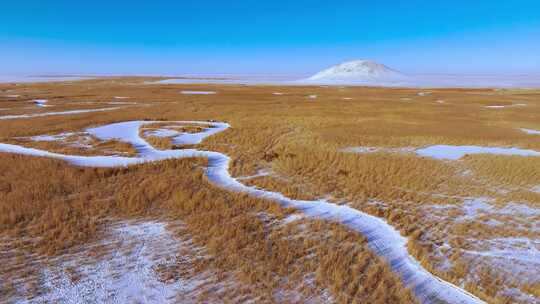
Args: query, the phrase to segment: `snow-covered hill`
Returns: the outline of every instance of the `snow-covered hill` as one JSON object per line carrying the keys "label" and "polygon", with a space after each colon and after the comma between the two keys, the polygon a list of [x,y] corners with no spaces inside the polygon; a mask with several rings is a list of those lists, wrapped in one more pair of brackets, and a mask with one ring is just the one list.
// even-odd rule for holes
{"label": "snow-covered hill", "polygon": [[385,80],[396,80],[404,77],[404,75],[382,64],[368,60],[357,60],[355,61],[346,62],[326,69],[308,78],[308,80],[315,81],[342,81],[363,82],[367,82]]}

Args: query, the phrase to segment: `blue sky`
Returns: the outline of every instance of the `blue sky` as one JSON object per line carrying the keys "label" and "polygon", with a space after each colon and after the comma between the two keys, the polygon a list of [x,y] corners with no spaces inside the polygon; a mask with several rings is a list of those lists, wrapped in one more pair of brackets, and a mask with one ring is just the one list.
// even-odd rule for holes
{"label": "blue sky", "polygon": [[333,64],[352,59],[372,59],[406,72],[481,73],[540,73],[540,0],[467,0],[439,1],[435,0],[323,1],[256,1],[166,1],[162,0],[146,1],[54,1],[20,0],[3,2],[0,12],[0,74],[27,73],[181,74],[186,73],[206,74],[211,73],[308,74]]}

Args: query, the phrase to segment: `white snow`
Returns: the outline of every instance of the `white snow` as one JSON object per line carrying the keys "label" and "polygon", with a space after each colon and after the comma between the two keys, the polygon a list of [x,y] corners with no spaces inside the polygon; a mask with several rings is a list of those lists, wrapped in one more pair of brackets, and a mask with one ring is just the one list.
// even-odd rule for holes
{"label": "white snow", "polygon": [[[329,76],[328,78],[315,79],[309,78],[289,83],[293,85],[319,85],[323,84],[337,86],[343,85],[358,86],[404,87],[427,88],[540,88],[540,75],[469,75],[447,74],[399,74],[394,76],[390,75],[385,77],[371,77],[360,74],[358,77],[343,77],[337,78]],[[288,83],[278,83],[285,86]]]}
{"label": "white snow", "polygon": [[[14,153],[55,158],[64,160],[74,165],[96,167],[109,167],[124,166],[172,158],[195,157],[208,157],[207,179],[218,186],[231,191],[245,193],[255,197],[272,200],[277,202],[284,206],[293,207],[301,211],[307,216],[319,219],[326,219],[336,221],[350,228],[363,234],[366,238],[371,249],[388,262],[393,270],[400,274],[403,280],[423,302],[478,303],[484,303],[482,301],[457,286],[444,281],[428,272],[408,253],[406,245],[407,239],[383,220],[347,206],[334,204],[326,200],[309,201],[289,199],[280,193],[268,191],[244,185],[230,175],[228,171],[230,158],[223,154],[216,152],[191,149],[177,150],[157,150],[139,136],[139,130],[142,125],[152,123],[148,121],[132,121],[112,124],[86,130],[91,134],[102,140],[116,139],[133,145],[138,153],[139,157],[129,158],[114,156],[75,156],[58,154],[36,149],[25,148],[18,145],[0,144],[0,152]],[[226,123],[188,121],[175,123],[199,124],[212,126],[199,133],[191,134],[182,134],[172,139],[175,143],[186,144],[197,144],[207,137],[227,129],[230,126]]]}
{"label": "white snow", "polygon": [[536,208],[533,208],[525,204],[513,203],[509,203],[501,209],[497,211],[498,214],[513,215],[518,215],[524,217],[529,217],[540,216],[540,209]]}
{"label": "white snow", "polygon": [[464,215],[457,219],[458,221],[469,220],[476,218],[479,214],[484,213],[490,213],[493,209],[492,205],[490,204],[491,200],[487,198],[476,198],[472,199],[466,199],[460,209],[464,212]]}
{"label": "white snow", "polygon": [[154,130],[147,131],[143,134],[146,136],[165,137],[170,137],[178,135],[179,133],[178,131],[167,129],[158,129]]}
{"label": "white snow", "polygon": [[415,151],[415,148],[411,147],[388,148],[384,147],[374,147],[364,146],[361,146],[357,147],[352,147],[346,148],[342,150],[343,152],[354,153],[362,154],[371,153],[383,152],[388,153],[410,153]]}
{"label": "white snow", "polygon": [[50,82],[57,82],[74,81],[87,79],[91,79],[93,77],[83,76],[85,77],[75,76],[42,76],[20,75],[0,75],[0,83],[27,83]]}
{"label": "white snow", "polygon": [[188,95],[212,95],[217,93],[214,91],[192,91],[184,90],[186,91],[181,91],[181,94]]}
{"label": "white snow", "polygon": [[271,175],[271,171],[266,169],[260,169],[253,175],[236,177],[237,180],[245,180],[254,179],[260,177],[268,176]]}
{"label": "white snow", "polygon": [[148,84],[226,84],[259,85],[302,86],[371,86],[394,87],[435,88],[540,88],[540,75],[478,75],[456,74],[409,74],[404,75],[399,73],[396,77],[391,76],[381,77],[367,77],[363,73],[357,78],[335,79],[306,79],[306,75],[293,75],[282,77],[243,75],[225,75],[221,78],[211,77],[185,77],[181,79],[170,79],[148,82]]}
{"label": "white snow", "polygon": [[19,95],[5,95],[5,97],[10,98],[17,98],[21,96]]}
{"label": "white snow", "polygon": [[508,259],[527,263],[532,267],[536,267],[532,265],[540,266],[540,251],[536,248],[540,246],[540,240],[533,240],[526,238],[507,237],[505,238],[496,238],[485,241],[491,247],[487,250],[466,250],[464,251],[470,254],[479,255],[485,257]]}
{"label": "white snow", "polygon": [[308,98],[311,99],[317,99],[318,97],[318,95],[314,94],[310,95],[308,95]]}
{"label": "white snow", "polygon": [[418,92],[417,95],[420,96],[427,96],[433,94],[430,92]]}
{"label": "white snow", "polygon": [[520,130],[528,134],[535,135],[540,135],[540,131],[538,130],[529,129],[521,128]]}
{"label": "white snow", "polygon": [[[179,279],[172,281],[164,281],[160,279],[155,267],[175,260],[182,249],[191,245],[182,240],[176,238],[167,231],[165,225],[159,222],[148,221],[135,223],[127,222],[115,227],[108,237],[96,246],[102,246],[106,252],[105,256],[96,258],[89,257],[83,252],[58,258],[49,263],[43,272],[45,292],[39,295],[34,299],[36,303],[162,303],[176,303],[175,296],[180,293],[186,293],[194,290],[204,281]],[[69,268],[74,269],[81,274],[79,280],[72,280],[65,270]]]}
{"label": "white snow", "polygon": [[35,106],[42,107],[47,107],[46,103],[49,101],[45,99],[35,99],[37,100],[33,100],[33,103],[37,105]]}
{"label": "white snow", "polygon": [[121,96],[115,96],[114,99],[128,99],[131,97]]}
{"label": "white snow", "polygon": [[445,101],[443,100],[437,100],[434,102],[441,104],[445,103]]}
{"label": "white snow", "polygon": [[107,104],[112,105],[133,105],[138,103],[134,102],[122,102],[115,101],[111,102],[107,102]]}
{"label": "white snow", "polygon": [[507,155],[530,156],[540,156],[540,152],[533,150],[514,148],[487,147],[475,146],[463,146],[441,145],[436,145],[420,149],[415,152],[421,156],[430,157],[438,159],[443,159],[456,160],[468,154],[488,154]]}
{"label": "white snow", "polygon": [[485,108],[501,109],[504,108],[513,107],[517,107],[526,106],[526,104],[520,103],[521,104],[504,105],[499,105],[485,106]]}
{"label": "white snow", "polygon": [[69,115],[85,113],[96,112],[108,111],[120,109],[120,107],[113,107],[109,108],[92,109],[82,110],[75,110],[56,112],[39,113],[31,114],[9,115],[4,116],[0,116],[0,120],[22,119],[25,118],[43,117],[47,116],[64,115]]}
{"label": "white snow", "polygon": [[307,79],[310,81],[371,81],[379,79],[398,78],[402,76],[401,74],[381,64],[367,60],[357,60],[353,61],[347,62],[331,67],[316,74]]}
{"label": "white snow", "polygon": [[34,136],[30,137],[31,140],[36,141],[51,141],[49,142],[56,141],[62,141],[66,139],[66,138],[74,135],[76,133],[70,132],[64,132],[66,133],[62,133],[54,135],[44,135]]}

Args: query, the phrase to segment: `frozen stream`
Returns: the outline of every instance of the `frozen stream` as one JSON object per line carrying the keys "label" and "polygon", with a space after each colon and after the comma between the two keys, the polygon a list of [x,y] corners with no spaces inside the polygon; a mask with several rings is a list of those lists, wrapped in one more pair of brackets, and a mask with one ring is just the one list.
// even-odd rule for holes
{"label": "frozen stream", "polygon": [[[313,218],[333,220],[361,233],[367,238],[370,248],[389,263],[394,271],[399,274],[405,283],[423,303],[484,303],[476,297],[460,288],[433,275],[427,271],[408,253],[406,245],[407,239],[383,220],[347,206],[334,204],[325,200],[310,201],[289,199],[280,193],[268,191],[244,185],[237,179],[232,177],[228,171],[230,159],[227,155],[217,152],[192,149],[172,150],[157,150],[139,136],[139,130],[144,124],[156,123],[149,121],[127,121],[85,130],[90,134],[102,140],[116,139],[133,145],[138,153],[138,157],[104,156],[78,156],[61,154],[9,144],[0,144],[0,152],[14,153],[33,156],[48,157],[63,160],[78,166],[101,167],[108,167],[125,166],[174,158],[203,157],[209,159],[209,165],[206,171],[207,178],[213,183],[222,188],[236,192],[242,192],[260,198],[273,200],[284,206],[298,209],[308,216]],[[230,127],[228,123],[211,122],[181,121],[172,123],[198,124],[209,127],[198,133],[183,133],[171,138],[174,144],[198,144],[207,137],[223,131]]]}

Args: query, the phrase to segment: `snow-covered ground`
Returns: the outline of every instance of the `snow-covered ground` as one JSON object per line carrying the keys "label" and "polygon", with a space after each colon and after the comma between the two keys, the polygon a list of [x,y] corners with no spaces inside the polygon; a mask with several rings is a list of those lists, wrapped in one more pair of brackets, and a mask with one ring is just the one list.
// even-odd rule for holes
{"label": "snow-covered ground", "polygon": [[441,159],[457,160],[468,154],[488,154],[507,155],[530,156],[540,156],[540,152],[534,150],[514,148],[485,147],[477,146],[462,146],[440,145],[436,145],[416,150],[416,153],[421,156],[432,157],[432,158]]}
{"label": "snow-covered ground", "polygon": [[528,134],[535,135],[540,135],[540,130],[535,130],[531,129],[521,128],[520,130]]}
{"label": "snow-covered ground", "polygon": [[189,95],[212,95],[217,93],[214,91],[189,91],[185,90],[180,92],[182,93],[180,94]]}
{"label": "snow-covered ground", "polygon": [[44,99],[35,99],[37,100],[33,100],[33,102],[36,106],[41,107],[47,107],[50,105],[47,105],[48,100]]}
{"label": "snow-covered ground", "polygon": [[69,137],[77,134],[74,132],[66,132],[62,133],[53,135],[42,135],[34,136],[30,137],[31,140],[36,141],[46,141],[50,142],[57,141],[62,141],[67,140],[65,139]]}
{"label": "snow-covered ground", "polygon": [[157,129],[155,130],[147,131],[143,134],[146,136],[165,137],[171,137],[176,136],[180,133],[179,132],[174,130],[168,129]]}
{"label": "snow-covered ground", "polygon": [[[104,238],[99,241],[83,245],[73,253],[45,259],[40,267],[42,272],[39,283],[40,292],[33,295],[32,303],[177,303],[194,303],[197,296],[207,288],[208,278],[216,275],[207,271],[197,274],[193,277],[175,276],[172,280],[161,271],[171,265],[176,266],[179,262],[188,267],[193,260],[203,258],[205,254],[203,249],[195,246],[185,234],[181,237],[173,235],[161,221],[123,221],[115,222],[109,227]],[[27,303],[25,284],[21,284],[18,294],[11,302],[16,303]],[[221,285],[232,285],[239,284],[228,277]],[[181,227],[182,222],[174,222],[174,226]],[[19,280],[28,279],[23,277]]]}
{"label": "snow-covered ground", "polygon": [[[540,208],[527,203],[511,202],[502,205],[495,200],[487,197],[477,198],[463,198],[461,203],[444,205],[438,204],[428,204],[421,207],[425,210],[424,220],[426,225],[437,225],[441,230],[436,232],[440,237],[446,236],[446,242],[434,249],[435,258],[443,261],[436,267],[442,270],[448,271],[452,264],[450,257],[454,252],[462,255],[462,262],[467,264],[468,270],[463,280],[470,283],[476,282],[482,274],[488,270],[499,277],[499,295],[512,295],[512,300],[522,303],[538,303],[538,299],[524,291],[517,288],[513,288],[514,284],[527,284],[540,281],[540,240],[538,236],[540,229]],[[476,227],[472,229],[466,229],[460,227],[471,227]]]}
{"label": "snow-covered ground", "polygon": [[85,113],[97,112],[110,111],[120,109],[120,107],[111,107],[109,108],[90,109],[82,110],[75,110],[55,112],[37,113],[30,114],[10,115],[0,116],[0,120],[8,120],[17,119],[30,118],[41,117],[61,115],[71,115]]}
{"label": "snow-covered ground", "polygon": [[501,109],[513,107],[519,107],[526,106],[526,104],[520,103],[519,104],[503,105],[497,105],[485,106],[485,108],[497,109]]}
{"label": "snow-covered ground", "polygon": [[[387,261],[393,270],[401,276],[406,286],[409,286],[422,302],[429,303],[436,301],[454,303],[482,303],[479,299],[460,288],[433,275],[424,269],[407,251],[407,239],[383,220],[347,206],[335,204],[323,199],[315,201],[294,200],[286,197],[282,194],[244,185],[230,175],[228,170],[230,158],[222,153],[207,151],[201,151],[194,149],[172,150],[158,150],[154,148],[139,136],[139,130],[144,124],[156,123],[149,121],[132,121],[112,124],[85,130],[90,134],[102,140],[116,139],[130,144],[138,151],[138,156],[131,158],[115,156],[78,156],[58,154],[36,149],[25,148],[17,145],[0,144],[0,152],[14,153],[37,156],[49,157],[64,160],[75,165],[97,167],[110,167],[131,165],[171,158],[196,157],[206,157],[209,163],[206,172],[207,178],[215,184],[230,191],[245,193],[255,197],[273,200],[284,206],[293,207],[302,211],[305,216],[336,221],[348,227],[365,235],[372,250]],[[182,123],[211,126],[198,133],[182,134],[172,138],[175,144],[197,144],[207,137],[225,130],[230,127],[227,123],[187,121]]]}
{"label": "snow-covered ground", "polygon": [[505,155],[528,156],[540,156],[540,152],[535,150],[515,148],[488,147],[476,146],[463,146],[441,145],[436,145],[418,149],[412,147],[388,148],[380,147],[367,147],[363,146],[359,147],[351,147],[341,150],[344,152],[364,154],[362,153],[374,153],[378,152],[393,153],[415,153],[420,156],[444,160],[457,160],[466,155],[473,154],[486,154]]}
{"label": "snow-covered ground", "polygon": [[26,83],[49,82],[55,82],[74,81],[88,79],[92,77],[82,76],[37,76],[15,75],[0,75],[0,83]]}
{"label": "snow-covered ground", "polygon": [[226,75],[220,78],[212,77],[194,77],[174,78],[147,83],[152,84],[229,84],[262,85],[303,86],[307,85],[322,86],[371,86],[394,87],[422,87],[426,88],[447,87],[482,88],[540,88],[540,75],[474,75],[452,74],[413,74],[399,72],[374,61],[366,60],[355,60],[334,66],[315,74],[310,77],[286,76],[281,77],[244,75]]}
{"label": "snow-covered ground", "polygon": [[385,152],[386,153],[412,153],[416,150],[415,149],[414,147],[406,147],[394,148],[374,147],[363,146],[359,147],[352,147],[346,148],[342,150],[343,152],[356,153],[362,154],[369,153]]}

